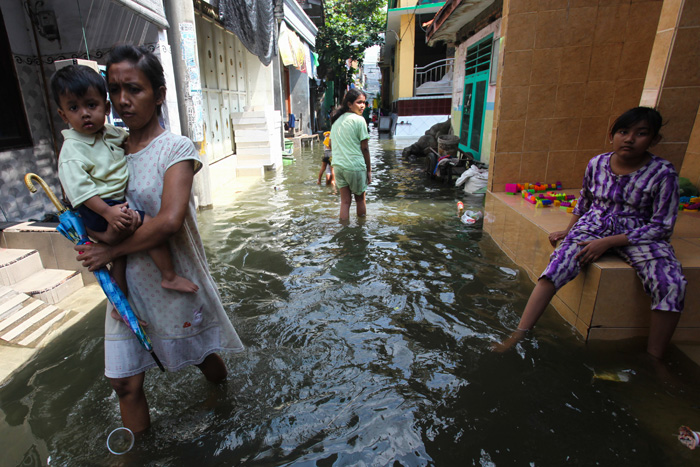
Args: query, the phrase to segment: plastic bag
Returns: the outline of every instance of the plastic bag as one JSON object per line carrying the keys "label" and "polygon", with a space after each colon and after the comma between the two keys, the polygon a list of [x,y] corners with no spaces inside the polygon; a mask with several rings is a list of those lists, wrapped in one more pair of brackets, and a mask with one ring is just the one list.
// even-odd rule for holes
{"label": "plastic bag", "polygon": [[487,186],[488,180],[488,168],[481,169],[474,165],[473,165],[460,176],[455,183],[455,186],[458,187],[465,183],[464,192],[468,194],[472,194],[477,191]]}
{"label": "plastic bag", "polygon": [[460,219],[462,223],[467,224],[473,224],[477,222],[482,217],[482,213],[480,211],[476,211],[466,210]]}

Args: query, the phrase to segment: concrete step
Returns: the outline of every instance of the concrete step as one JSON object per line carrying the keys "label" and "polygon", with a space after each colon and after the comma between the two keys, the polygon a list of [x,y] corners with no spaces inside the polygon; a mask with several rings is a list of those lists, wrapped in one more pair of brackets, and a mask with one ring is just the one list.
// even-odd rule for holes
{"label": "concrete step", "polygon": [[264,177],[265,170],[264,166],[258,165],[250,165],[246,166],[237,166],[236,171],[237,177],[260,177],[260,178]]}
{"label": "concrete step", "polygon": [[67,316],[67,312],[59,307],[51,305],[10,288],[2,286],[0,290],[0,340],[8,343],[25,347],[35,347],[41,343],[44,337],[64,320]]}
{"label": "concrete step", "polygon": [[237,147],[237,151],[236,153],[239,158],[239,160],[243,160],[244,157],[256,156],[260,156],[269,157],[270,151],[270,147],[268,146],[266,147]]}
{"label": "concrete step", "polygon": [[55,304],[78,290],[84,285],[81,276],[79,272],[56,269],[44,269],[21,281],[12,285],[13,289],[41,300],[49,304]]}
{"label": "concrete step", "polygon": [[239,156],[238,161],[237,167],[248,167],[269,165],[272,161],[271,157],[269,152],[265,155],[243,155]]}
{"label": "concrete step", "polygon": [[21,281],[43,269],[42,262],[38,251],[29,249],[0,249],[0,285],[9,286]]}

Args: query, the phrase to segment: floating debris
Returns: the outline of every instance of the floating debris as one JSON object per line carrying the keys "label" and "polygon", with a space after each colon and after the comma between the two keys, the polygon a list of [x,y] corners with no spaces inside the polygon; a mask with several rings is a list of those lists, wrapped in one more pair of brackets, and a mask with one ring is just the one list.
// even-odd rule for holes
{"label": "floating debris", "polygon": [[681,426],[679,429],[678,439],[682,444],[692,450],[694,450],[700,443],[700,433],[695,432],[686,426]]}
{"label": "floating debris", "polygon": [[611,371],[597,372],[593,369],[593,373],[592,381],[599,380],[609,381],[616,382],[629,382],[630,377],[635,373],[631,370]]}

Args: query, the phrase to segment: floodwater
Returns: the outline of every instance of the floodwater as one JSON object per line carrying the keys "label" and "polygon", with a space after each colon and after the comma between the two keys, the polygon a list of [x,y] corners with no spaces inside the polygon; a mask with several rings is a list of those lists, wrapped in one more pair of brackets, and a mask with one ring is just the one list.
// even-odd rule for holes
{"label": "floodwater", "polygon": [[[514,328],[533,284],[477,225],[463,225],[455,215],[457,200],[464,200],[467,208],[480,209],[484,199],[426,179],[421,162],[401,159],[401,144],[372,136],[371,145],[375,180],[368,191],[368,217],[358,222],[352,207],[349,225],[337,221],[339,197],[328,187],[315,184],[321,161],[321,148],[304,148],[292,164],[262,180],[229,204],[200,214],[199,220],[212,271],[226,307],[248,350],[241,354],[224,356],[231,373],[226,386],[210,386],[194,368],[176,373],[149,372],[145,382],[154,424],[129,454],[117,458],[104,446],[108,432],[121,425],[117,401],[103,375],[103,318],[95,313],[47,350],[0,391],[2,465],[198,465],[406,466],[505,465],[544,466],[575,465],[681,466],[698,462],[700,454],[683,447],[674,436],[680,424],[700,429],[699,370],[676,349],[671,349],[667,366],[658,369],[644,357],[642,341],[587,344],[550,308],[531,337],[504,354],[493,353],[490,346]],[[608,381],[610,374],[625,381]]]}

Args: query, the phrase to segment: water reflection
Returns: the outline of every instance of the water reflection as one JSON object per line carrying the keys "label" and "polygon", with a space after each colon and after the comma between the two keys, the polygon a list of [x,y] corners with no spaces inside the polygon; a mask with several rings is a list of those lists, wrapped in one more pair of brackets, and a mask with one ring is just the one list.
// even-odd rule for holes
{"label": "water reflection", "polygon": [[[329,187],[315,185],[321,158],[320,148],[304,149],[293,164],[268,177],[231,203],[200,214],[200,224],[214,278],[220,286],[223,301],[248,349],[244,354],[225,357],[232,374],[225,387],[209,386],[194,369],[172,374],[148,373],[146,383],[154,426],[125,457],[109,456],[104,443],[108,433],[120,423],[117,402],[103,376],[102,317],[92,316],[20,373],[0,394],[3,415],[0,437],[13,466],[34,446],[44,462],[51,455],[51,465],[485,465],[685,465],[693,455],[670,436],[680,424],[700,425],[697,402],[688,390],[699,381],[697,370],[678,353],[672,353],[670,372],[664,379],[638,352],[640,342],[587,345],[553,313],[546,313],[533,336],[505,355],[490,353],[489,346],[515,326],[532,284],[478,227],[462,225],[454,214],[458,196],[453,188],[425,180],[421,161],[403,161],[393,140],[371,139],[374,183],[368,189],[368,218],[343,226],[337,221],[339,198]],[[635,371],[628,384],[592,379],[592,369]],[[481,197],[465,199],[467,209],[481,208]]]}

